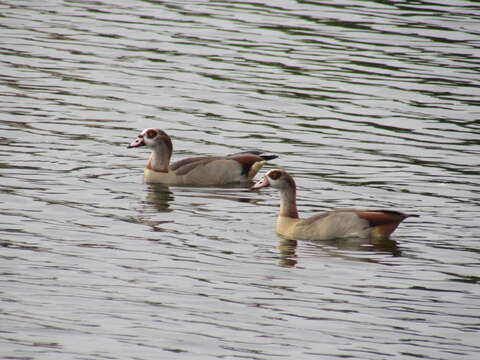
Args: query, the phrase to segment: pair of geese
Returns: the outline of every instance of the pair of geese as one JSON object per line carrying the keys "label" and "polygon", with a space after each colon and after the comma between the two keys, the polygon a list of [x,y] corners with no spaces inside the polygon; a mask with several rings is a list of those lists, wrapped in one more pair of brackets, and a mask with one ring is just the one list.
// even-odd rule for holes
{"label": "pair of geese", "polygon": [[[296,185],[294,179],[285,170],[275,169],[267,171],[262,179],[254,184],[252,189],[257,190],[270,186],[280,191],[280,208],[276,227],[277,233],[286,239],[299,240],[329,240],[339,238],[353,237],[368,238],[375,240],[388,239],[390,235],[405,218],[419,215],[404,214],[400,212],[387,210],[367,210],[343,209],[326,212],[304,219],[299,218],[296,203]],[[135,148],[145,146],[151,149],[152,153],[144,171],[144,178],[146,183],[160,183],[168,185],[199,186],[215,186],[233,183],[250,183],[266,161],[276,158],[276,155],[264,155],[260,152],[242,152],[225,156],[211,156],[188,158],[176,162],[170,163],[173,148],[170,136],[165,132],[159,129],[150,128],[144,130],[127,148]]]}

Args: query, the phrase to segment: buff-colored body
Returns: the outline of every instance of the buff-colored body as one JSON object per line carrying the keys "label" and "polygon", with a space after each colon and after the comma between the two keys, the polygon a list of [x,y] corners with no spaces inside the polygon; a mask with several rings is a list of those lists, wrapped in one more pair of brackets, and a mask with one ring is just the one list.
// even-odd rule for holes
{"label": "buff-colored body", "polygon": [[294,180],[285,170],[269,170],[269,172],[252,188],[256,189],[271,186],[280,191],[280,209],[277,220],[276,227],[277,233],[286,239],[299,240],[327,240],[352,237],[367,238],[374,240],[388,239],[390,235],[405,218],[418,215],[408,215],[396,211],[384,210],[367,210],[345,209],[331,211],[303,219],[299,217],[296,205],[296,186]]}
{"label": "buff-colored body", "polygon": [[357,237],[369,237],[372,229],[366,220],[359,218],[357,214],[349,212],[334,211],[326,214],[320,219],[306,219],[292,218],[285,216],[278,216],[276,230],[281,236],[288,239],[311,240],[327,240],[336,238]]}
{"label": "buff-colored body", "polygon": [[249,172],[246,176],[242,175],[242,168],[238,162],[232,159],[221,158],[203,164],[199,164],[191,169],[187,172],[183,173],[181,168],[177,170],[170,169],[166,172],[157,171],[147,166],[144,170],[144,181],[147,183],[161,183],[166,185],[189,186],[200,186],[221,185],[245,182],[250,182],[265,163],[265,161],[259,161],[254,164]]}
{"label": "buff-colored body", "polygon": [[226,156],[210,156],[190,158],[183,159],[174,163],[170,163],[173,149],[171,138],[163,131],[159,129],[146,129],[139,135],[137,139],[130,144],[128,148],[146,146],[152,150],[150,158],[144,171],[144,180],[148,183],[159,183],[167,185],[190,186],[215,186],[251,182],[255,176],[267,160],[278,157],[274,155],[262,155],[258,152],[244,152]]}

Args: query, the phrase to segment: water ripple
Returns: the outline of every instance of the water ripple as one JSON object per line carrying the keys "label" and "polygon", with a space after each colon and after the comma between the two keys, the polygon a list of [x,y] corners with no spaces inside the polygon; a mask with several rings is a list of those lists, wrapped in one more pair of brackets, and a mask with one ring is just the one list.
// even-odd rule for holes
{"label": "water ripple", "polygon": [[[478,44],[480,9],[475,2],[316,2],[173,2],[101,0],[96,2],[60,1],[1,3],[0,122],[1,301],[3,318],[0,331],[3,358],[178,358],[245,357],[251,359],[294,358],[310,359],[347,357],[382,359],[387,357],[447,359],[471,359],[478,351],[478,227],[475,221],[478,211],[479,97]],[[274,233],[279,194],[273,191],[253,192],[244,187],[202,189],[143,185],[142,173],[149,151],[125,147],[144,127],[161,127],[173,136],[175,159],[195,155],[221,155],[253,148],[280,155],[264,168],[284,167],[296,177],[300,212],[304,216],[337,207],[393,208],[422,215],[401,225],[389,243],[335,241],[327,243],[285,242]]]}

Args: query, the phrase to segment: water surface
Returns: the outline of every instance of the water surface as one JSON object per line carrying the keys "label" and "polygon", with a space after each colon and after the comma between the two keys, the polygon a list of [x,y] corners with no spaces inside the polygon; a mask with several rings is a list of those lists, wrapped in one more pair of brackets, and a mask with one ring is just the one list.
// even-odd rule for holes
{"label": "water surface", "polygon": [[[334,359],[348,357],[362,359],[476,359],[480,351],[479,230],[479,112],[480,88],[479,33],[480,7],[473,1],[442,2],[308,1],[249,2],[207,1],[18,1],[1,3],[0,143],[1,285],[0,357],[7,359],[177,359]],[[402,223],[389,242],[380,244],[345,241],[287,243],[274,234],[279,195],[270,189],[257,193],[243,187],[202,188],[153,186],[141,182],[148,150],[125,148],[146,127],[162,128],[174,137],[174,159],[198,155],[221,155],[252,148],[280,155],[264,168],[285,167],[298,181],[298,205],[303,216],[338,207],[385,208],[420,214]]]}

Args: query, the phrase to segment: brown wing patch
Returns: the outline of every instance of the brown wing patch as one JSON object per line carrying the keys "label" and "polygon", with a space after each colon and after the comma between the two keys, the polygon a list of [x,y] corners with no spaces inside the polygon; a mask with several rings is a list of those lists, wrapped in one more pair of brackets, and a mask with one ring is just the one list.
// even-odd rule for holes
{"label": "brown wing patch", "polygon": [[417,216],[415,215],[409,215],[401,213],[401,212],[385,210],[380,210],[376,211],[355,211],[358,216],[363,219],[367,220],[372,228],[372,236],[376,238],[388,238],[398,226],[404,219],[410,216]]}
{"label": "brown wing patch", "polygon": [[368,221],[370,226],[374,226],[386,224],[391,223],[399,223],[404,220],[407,216],[403,213],[392,211],[384,211],[354,211],[359,217]]}
{"label": "brown wing patch", "polygon": [[242,154],[233,155],[228,157],[229,158],[236,161],[241,165],[242,169],[241,175],[249,176],[248,175],[253,165],[257,162],[264,161],[263,158],[257,155],[253,154],[244,154],[240,153]]}

